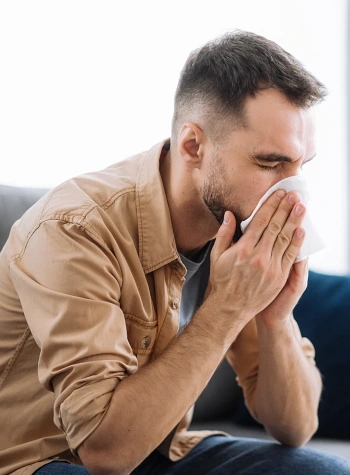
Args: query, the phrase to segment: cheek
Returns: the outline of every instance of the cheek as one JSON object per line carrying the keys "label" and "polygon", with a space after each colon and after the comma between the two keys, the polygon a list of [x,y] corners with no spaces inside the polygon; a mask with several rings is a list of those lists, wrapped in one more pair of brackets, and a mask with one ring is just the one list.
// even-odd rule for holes
{"label": "cheek", "polygon": [[241,207],[242,211],[246,218],[250,216],[254,210],[260,200],[267,190],[272,187],[275,183],[279,181],[279,177],[277,180],[275,175],[266,173],[262,176],[260,175],[255,177],[251,180],[242,185],[240,192],[240,196],[243,197],[244,202]]}

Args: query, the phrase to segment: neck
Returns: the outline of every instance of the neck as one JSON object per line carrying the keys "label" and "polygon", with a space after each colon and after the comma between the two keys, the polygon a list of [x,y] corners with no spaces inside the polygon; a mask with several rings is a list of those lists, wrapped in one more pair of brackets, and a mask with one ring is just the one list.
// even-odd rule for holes
{"label": "neck", "polygon": [[160,171],[170,212],[175,239],[178,251],[186,257],[191,258],[209,241],[213,239],[217,232],[219,225],[205,205],[196,186],[192,176],[181,167],[181,163],[175,164],[177,157],[173,156],[170,148],[160,165]]}

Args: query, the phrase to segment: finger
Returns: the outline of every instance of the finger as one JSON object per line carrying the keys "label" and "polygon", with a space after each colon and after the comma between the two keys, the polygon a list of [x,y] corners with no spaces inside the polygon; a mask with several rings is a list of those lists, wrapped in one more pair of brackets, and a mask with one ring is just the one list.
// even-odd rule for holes
{"label": "finger", "polygon": [[277,245],[277,251],[280,251],[277,257],[281,257],[290,243],[295,230],[301,223],[302,219],[293,219],[294,220],[286,226],[291,217],[296,218],[299,216],[292,213],[293,208],[300,199],[298,195],[294,192],[287,194],[278,207],[271,219],[263,234],[259,243],[260,249],[267,255],[271,255],[276,245]]}
{"label": "finger", "polygon": [[[303,260],[293,264],[287,280],[289,290],[292,295],[296,296],[298,301],[302,294],[305,290],[307,286],[308,276],[308,258],[303,259]],[[294,305],[295,307],[297,300]]]}
{"label": "finger", "polygon": [[308,261],[309,261],[308,257],[300,261],[295,263],[294,266],[293,266],[298,277],[299,278],[303,280],[305,284],[305,288],[307,286],[308,276]]}
{"label": "finger", "polygon": [[257,212],[247,228],[247,229],[244,235],[246,240],[253,246],[257,244],[269,223],[272,217],[281,203],[282,200],[287,193],[283,190],[278,190],[270,196]]}
{"label": "finger", "polygon": [[[282,209],[282,204],[276,213],[263,236],[261,246],[265,253],[271,252],[274,259],[282,259],[283,255],[291,242],[295,231],[300,226],[305,215],[306,209],[302,203],[297,203],[289,213],[290,201],[284,209]],[[275,239],[272,250],[271,249],[271,242]]]}
{"label": "finger", "polygon": [[299,226],[301,226],[303,219],[305,215],[306,209],[304,205],[299,202],[293,209],[289,217],[278,236],[276,240],[273,252],[276,258],[280,259],[282,257],[293,238],[295,232]]}
{"label": "finger", "polygon": [[303,291],[306,289],[308,280],[308,258],[306,258],[301,261],[294,263],[293,268],[293,273],[294,281],[295,285],[298,285],[302,290]]}
{"label": "finger", "polygon": [[301,279],[305,280],[305,286],[307,285],[308,275],[308,258],[306,258],[294,264],[294,268],[296,273]]}
{"label": "finger", "polygon": [[293,235],[292,239],[289,245],[284,253],[282,260],[282,268],[283,272],[289,271],[298,255],[301,247],[304,240],[305,234],[305,230],[299,226],[295,231]]}
{"label": "finger", "polygon": [[223,252],[227,250],[231,246],[233,238],[236,228],[236,220],[232,212],[226,211],[224,216],[224,220],[217,233],[214,245],[211,252],[211,258],[217,261]]}

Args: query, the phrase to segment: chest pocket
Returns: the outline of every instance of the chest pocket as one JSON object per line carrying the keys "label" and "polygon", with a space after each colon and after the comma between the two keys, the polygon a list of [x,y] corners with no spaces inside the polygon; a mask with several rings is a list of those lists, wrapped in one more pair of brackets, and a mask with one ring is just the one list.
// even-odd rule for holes
{"label": "chest pocket", "polygon": [[157,332],[157,321],[148,322],[129,314],[125,314],[127,333],[128,340],[134,354],[138,358],[139,367],[148,363],[155,343]]}

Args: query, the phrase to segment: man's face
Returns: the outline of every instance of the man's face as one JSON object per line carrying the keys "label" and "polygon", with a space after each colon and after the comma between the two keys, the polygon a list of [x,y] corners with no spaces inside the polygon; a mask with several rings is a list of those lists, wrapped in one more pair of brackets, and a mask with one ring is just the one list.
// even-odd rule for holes
{"label": "man's face", "polygon": [[314,134],[314,124],[311,111],[301,109],[289,103],[286,97],[278,91],[273,89],[267,89],[246,101],[245,112],[247,126],[236,129],[218,146],[209,159],[202,188],[202,197],[206,205],[221,225],[226,210],[231,210],[237,219],[237,226],[252,213],[259,200],[269,188],[282,179],[298,174],[302,166],[315,155]]}

